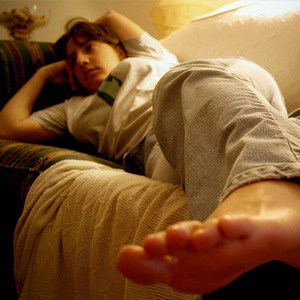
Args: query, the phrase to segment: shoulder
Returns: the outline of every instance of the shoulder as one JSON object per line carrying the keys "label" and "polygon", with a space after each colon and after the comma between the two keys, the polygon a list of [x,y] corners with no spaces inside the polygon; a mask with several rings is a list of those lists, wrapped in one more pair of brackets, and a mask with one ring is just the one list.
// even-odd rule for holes
{"label": "shoulder", "polygon": [[158,60],[166,60],[174,63],[178,63],[177,57],[166,48],[156,39],[146,32],[143,32],[140,36],[123,41],[123,44],[129,57],[141,57],[150,58]]}
{"label": "shoulder", "polygon": [[144,76],[151,70],[154,68],[162,68],[164,64],[162,64],[156,60],[152,59],[148,57],[128,57],[121,62],[111,73],[112,75],[121,80],[125,78],[126,77],[130,77],[132,80],[137,74],[139,78],[140,77]]}

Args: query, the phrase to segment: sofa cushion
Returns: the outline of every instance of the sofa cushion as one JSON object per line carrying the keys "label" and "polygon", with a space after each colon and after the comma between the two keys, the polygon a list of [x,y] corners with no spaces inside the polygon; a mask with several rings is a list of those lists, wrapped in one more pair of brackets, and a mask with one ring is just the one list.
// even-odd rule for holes
{"label": "sofa cushion", "polygon": [[245,57],[255,62],[263,67],[271,73],[277,81],[281,89],[286,100],[288,111],[292,111],[300,105],[300,36],[299,32],[300,24],[300,1],[238,1],[211,13],[200,17],[172,34],[163,40],[162,43],[177,55],[180,61],[192,60],[201,58],[240,57]]}

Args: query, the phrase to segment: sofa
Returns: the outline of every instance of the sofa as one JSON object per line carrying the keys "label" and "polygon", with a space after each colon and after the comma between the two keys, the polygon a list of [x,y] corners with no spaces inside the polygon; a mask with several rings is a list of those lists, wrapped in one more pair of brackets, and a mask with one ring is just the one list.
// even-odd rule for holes
{"label": "sofa", "polygon": [[[69,136],[50,144],[32,144],[0,139],[0,193],[1,197],[0,238],[0,293],[8,299],[196,299],[212,300],[241,299],[300,299],[300,270],[278,262],[271,262],[245,274],[229,285],[208,295],[192,295],[177,292],[163,285],[141,286],[126,280],[115,268],[115,257],[119,248],[126,243],[140,243],[147,234],[158,231],[175,222],[188,219],[185,195],[180,186],[160,182],[130,172],[117,162],[107,160],[92,149],[79,144]],[[250,59],[267,69],[277,81],[286,100],[287,111],[291,113],[300,106],[300,1],[239,1],[195,19],[163,40],[163,44],[178,56],[181,62],[201,58],[242,56]],[[40,66],[56,60],[53,42],[28,42],[3,39],[0,43],[0,108],[4,106],[7,101]],[[55,86],[48,84],[42,92],[34,109],[40,109],[68,98],[72,94],[67,86]]]}
{"label": "sofa", "polygon": [[[51,145],[42,145],[25,143],[21,143],[0,139],[0,187],[2,204],[0,225],[1,235],[0,260],[0,286],[1,294],[14,296],[15,292],[13,269],[13,232],[18,219],[22,211],[24,202],[28,191],[32,183],[41,173],[52,165],[64,159],[73,159],[93,161],[99,163],[104,163],[113,167],[123,168],[120,165],[103,159],[96,153],[91,154],[91,150],[78,144],[70,137],[66,137],[63,141],[56,141]],[[0,83],[0,103],[1,109],[12,96],[40,66],[54,61],[55,59],[53,43],[43,42],[27,42],[15,40],[2,40],[0,43],[0,62],[1,68]],[[70,91],[67,86],[55,87],[48,84],[41,94],[40,98],[35,107],[36,110],[50,105],[50,99],[53,104],[61,101],[70,96]]]}

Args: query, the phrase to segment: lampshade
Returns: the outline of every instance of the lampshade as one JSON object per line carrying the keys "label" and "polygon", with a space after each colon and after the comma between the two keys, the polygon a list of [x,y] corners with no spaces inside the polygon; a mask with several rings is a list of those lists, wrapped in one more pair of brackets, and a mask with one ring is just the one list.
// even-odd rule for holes
{"label": "lampshade", "polygon": [[155,26],[160,39],[165,37],[177,29],[185,25],[194,18],[203,14],[207,13],[216,8],[233,1],[234,0],[153,0],[153,8],[151,12],[151,16],[153,25]]}

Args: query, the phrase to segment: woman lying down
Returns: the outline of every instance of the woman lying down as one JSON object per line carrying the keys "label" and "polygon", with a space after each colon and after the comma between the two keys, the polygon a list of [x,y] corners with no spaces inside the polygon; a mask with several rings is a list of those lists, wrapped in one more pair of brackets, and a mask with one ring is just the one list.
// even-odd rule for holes
{"label": "woman lying down", "polygon": [[[252,62],[240,58],[200,60],[179,64],[175,56],[134,22],[114,11],[110,11],[95,22],[75,22],[57,43],[63,60],[41,67],[13,97],[2,110],[0,116],[0,137],[29,142],[44,142],[60,137],[69,132],[80,142],[92,144],[102,155],[125,164],[152,178],[172,182],[180,182],[187,196],[190,221],[172,225],[164,232],[154,233],[146,238],[142,246],[128,245],[119,251],[118,266],[124,275],[136,282],[146,284],[161,282],[181,291],[196,293],[205,293],[213,291],[229,283],[245,272],[272,260],[278,260],[300,268],[300,187],[297,182],[300,175],[300,122],[295,118],[288,118],[281,92],[269,73]],[[42,88],[48,82],[69,82],[74,91],[80,88],[86,93],[81,96],[75,96],[61,104],[33,113],[32,109]]]}

